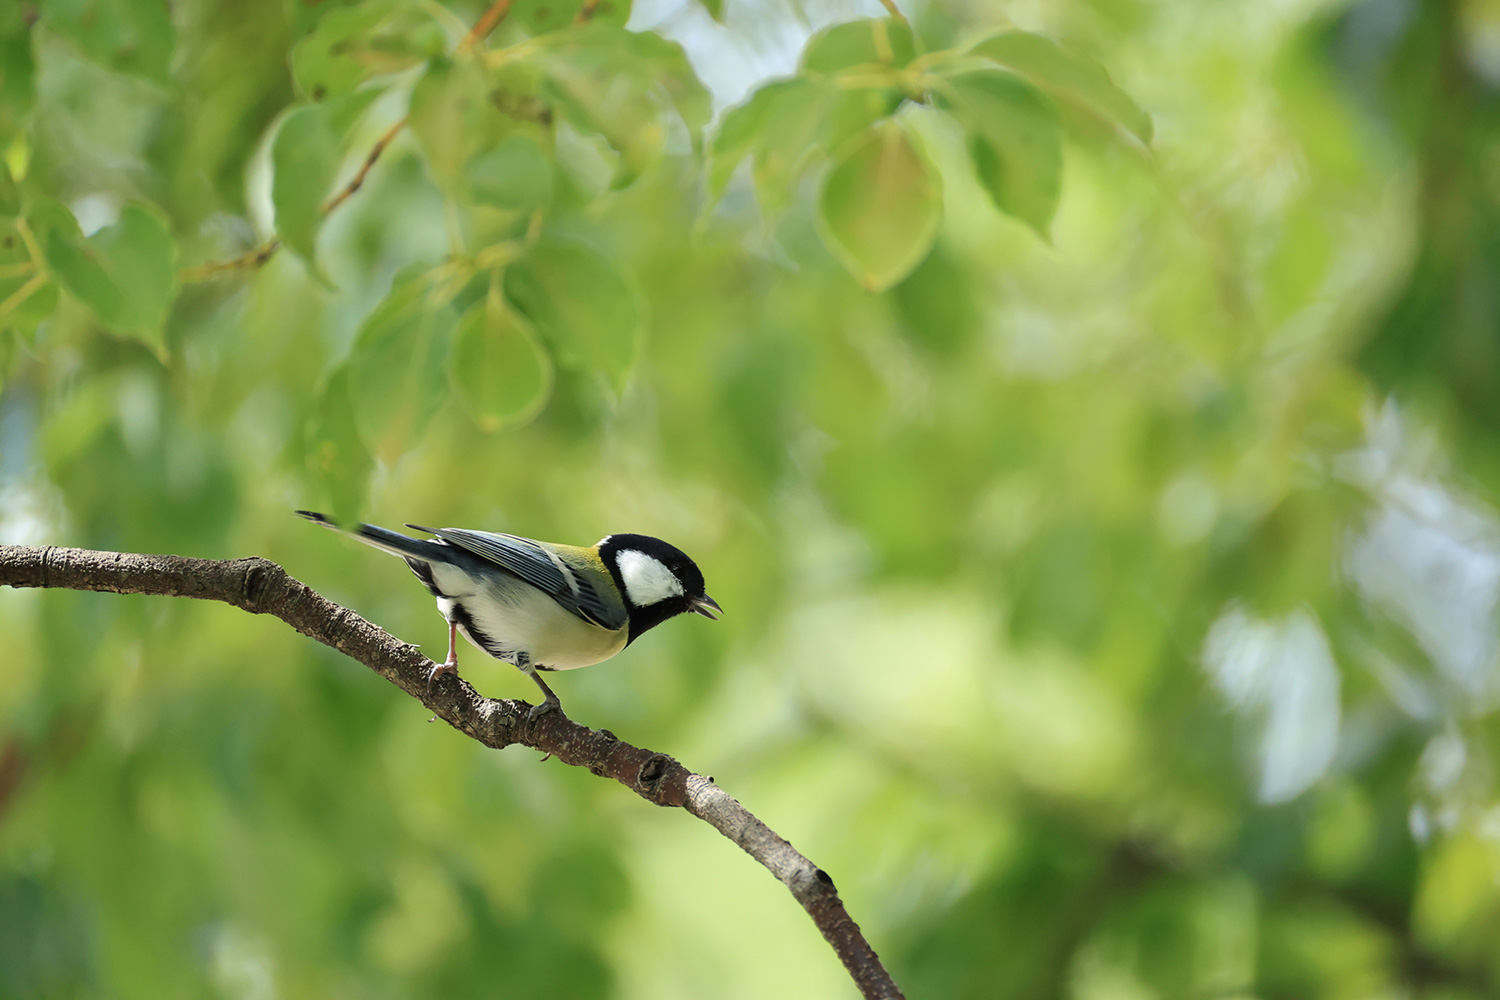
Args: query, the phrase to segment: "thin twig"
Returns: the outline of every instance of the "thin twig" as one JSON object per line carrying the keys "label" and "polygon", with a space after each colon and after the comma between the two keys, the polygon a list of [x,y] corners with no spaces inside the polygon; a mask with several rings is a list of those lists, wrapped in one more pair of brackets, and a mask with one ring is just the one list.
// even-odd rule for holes
{"label": "thin twig", "polygon": [[280,237],[274,237],[266,243],[235,258],[184,268],[179,271],[178,278],[181,283],[190,283],[202,281],[222,273],[257,268],[265,264],[281,247]]}
{"label": "thin twig", "polygon": [[369,172],[390,144],[408,124],[409,116],[403,116],[388,129],[377,141],[352,179],[336,194],[323,205],[321,211],[325,216],[330,214],[361,188]]}
{"label": "thin twig", "polygon": [[479,19],[458,46],[458,52],[464,52],[484,41],[506,17],[512,5],[513,0],[495,0]]}
{"label": "thin twig", "polygon": [[526,702],[481,698],[465,680],[445,674],[429,690],[428,677],[433,665],[415,645],[404,644],[351,611],[328,601],[267,559],[210,560],[168,555],[143,555],[68,548],[0,545],[0,586],[50,588],[185,597],[223,602],[250,612],[274,615],[300,632],[363,663],[413,697],[454,728],[493,749],[518,744],[546,752],[564,762],[616,780],[654,804],[681,807],[717,829],[786,885],[836,952],[864,997],[874,1000],[901,1000],[902,994],[846,910],[830,877],[705,776],[693,773],[671,757],[626,743],[606,730],[591,730],[554,711],[530,721]]}

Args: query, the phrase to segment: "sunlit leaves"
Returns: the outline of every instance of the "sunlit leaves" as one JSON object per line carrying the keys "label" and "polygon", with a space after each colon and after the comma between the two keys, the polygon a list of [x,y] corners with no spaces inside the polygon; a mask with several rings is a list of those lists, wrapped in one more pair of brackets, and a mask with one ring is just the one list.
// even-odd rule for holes
{"label": "sunlit leaves", "polygon": [[458,314],[452,294],[434,275],[415,267],[398,272],[389,293],[361,325],[349,357],[349,391],[353,419],[360,438],[373,454],[387,461],[394,461],[413,446],[442,399],[446,383],[444,366]]}
{"label": "sunlit leaves", "polygon": [[429,8],[412,0],[369,0],[358,5],[333,9],[321,18],[312,32],[297,43],[291,57],[293,74],[300,96],[316,102],[348,93],[369,77],[400,71],[443,52],[446,36]]}
{"label": "sunlit leaves", "polygon": [[74,43],[90,59],[116,71],[161,82],[167,82],[175,43],[175,34],[167,0],[47,0],[41,6],[42,18],[49,28]]}
{"label": "sunlit leaves", "polygon": [[507,269],[504,285],[506,296],[529,317],[548,345],[554,350],[559,363],[569,367],[601,371],[618,387],[623,384],[636,354],[642,326],[640,300],[631,280],[612,261],[586,246],[574,243],[546,242],[534,247],[528,255]]}
{"label": "sunlit leaves", "polygon": [[304,433],[304,451],[309,475],[327,500],[336,519],[343,521],[353,520],[363,506],[374,462],[359,437],[351,400],[348,365],[341,365],[330,376]]}
{"label": "sunlit leaves", "polygon": [[817,91],[814,84],[800,77],[768,83],[760,88],[745,101],[725,112],[711,143],[708,168],[708,186],[711,197],[720,197],[735,170],[743,160],[762,145],[767,123],[784,108],[794,108],[816,99]]}
{"label": "sunlit leaves", "polygon": [[819,220],[827,244],[857,279],[870,291],[882,291],[904,278],[925,256],[931,247],[943,209],[939,176],[905,129],[895,122],[886,122],[873,128],[850,144],[848,151],[827,176],[819,206]]}
{"label": "sunlit leaves", "polygon": [[1014,75],[998,70],[974,70],[947,77],[936,92],[940,105],[953,113],[968,133],[971,156],[980,181],[1001,210],[1031,225],[1041,235],[1046,238],[1060,198],[1062,158],[1060,127],[1054,107],[1032,86]]}
{"label": "sunlit leaves", "polygon": [[893,113],[903,98],[897,89],[881,87],[846,89],[803,77],[770,83],[753,94],[749,100],[726,113],[713,140],[709,164],[708,184],[711,197],[719,198],[737,166],[748,156],[752,163],[752,177],[762,213],[775,218],[792,201],[796,182],[821,155],[839,151],[839,146],[871,124]]}
{"label": "sunlit leaves", "polygon": [[67,292],[90,308],[110,331],[137,338],[158,352],[164,351],[163,327],[176,291],[176,246],[167,221],[158,209],[138,202],[125,205],[116,222],[85,239],[69,209],[55,202],[42,202],[28,218],[48,268]]}
{"label": "sunlit leaves", "polygon": [[600,135],[620,157],[612,186],[619,188],[631,182],[660,156],[668,131],[662,113],[668,107],[676,113],[694,144],[712,112],[709,94],[697,78],[680,46],[652,33],[637,33],[601,24],[591,24],[583,28],[548,38],[527,60],[542,73],[546,98],[557,114],[583,132]]}
{"label": "sunlit leaves", "polygon": [[1153,129],[1150,117],[1123,91],[1116,86],[1102,66],[1085,56],[1061,46],[1050,38],[1028,32],[1007,31],[985,39],[972,47],[970,51],[1024,77],[1059,101],[1071,103],[1100,119],[1128,132],[1144,144],[1150,144]]}
{"label": "sunlit leaves", "polygon": [[543,408],[551,391],[553,376],[551,360],[530,323],[505,303],[497,287],[485,300],[472,306],[457,325],[449,365],[450,381],[461,404],[484,430],[493,431],[527,421]]}
{"label": "sunlit leaves", "polygon": [[916,42],[909,25],[889,18],[873,18],[840,23],[822,30],[811,38],[804,49],[801,59],[802,70],[806,73],[832,73],[851,67],[867,65],[882,65],[897,68],[907,65],[916,56]]}
{"label": "sunlit leaves", "polygon": [[323,206],[330,193],[347,149],[347,136],[351,128],[376,95],[367,90],[323,103],[299,107],[285,118],[277,132],[271,151],[273,168],[272,197],[278,234],[288,247],[311,264],[315,264],[315,241],[323,220]]}

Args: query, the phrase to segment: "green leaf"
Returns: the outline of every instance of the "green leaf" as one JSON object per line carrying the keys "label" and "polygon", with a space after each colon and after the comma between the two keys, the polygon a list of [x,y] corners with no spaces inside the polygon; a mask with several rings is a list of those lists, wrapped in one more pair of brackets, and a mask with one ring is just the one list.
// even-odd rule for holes
{"label": "green leaf", "polygon": [[157,208],[143,203],[128,203],[121,211],[117,222],[84,239],[72,213],[58,202],[42,202],[35,206],[29,220],[48,266],[64,289],[92,310],[101,322],[113,332],[138,339],[160,354],[165,353],[164,324],[176,293],[176,247],[167,220]]}
{"label": "green leaf", "polygon": [[492,98],[493,81],[480,64],[472,60],[459,61],[435,60],[413,90],[409,112],[410,128],[421,146],[434,181],[446,190],[462,192],[466,167],[472,158],[493,147],[516,128],[516,122],[501,111]]}
{"label": "green leaf", "polygon": [[1022,76],[1061,102],[1067,102],[1135,136],[1141,143],[1149,145],[1153,134],[1152,120],[1130,97],[1113,83],[1105,69],[1094,60],[1061,46],[1050,38],[1022,31],[1007,31],[978,42],[970,51]]}
{"label": "green leaf", "polygon": [[954,114],[968,133],[971,156],[981,182],[1001,210],[1029,224],[1044,238],[1049,238],[1050,225],[1060,197],[1062,158],[1060,126],[1055,109],[1033,86],[1016,76],[1000,70],[975,70],[947,77],[935,92],[939,104]]}
{"label": "green leaf", "polygon": [[354,521],[365,505],[370,478],[374,470],[374,461],[360,440],[354,416],[349,385],[349,366],[345,364],[339,366],[330,376],[314,413],[304,429],[304,452],[309,474],[329,502],[336,521]]}
{"label": "green leaf", "polygon": [[478,153],[465,166],[465,181],[474,200],[494,207],[519,211],[527,211],[546,204],[552,197],[552,164],[535,141],[525,134],[514,134],[495,147]]}
{"label": "green leaf", "polygon": [[699,3],[710,16],[717,22],[724,23],[724,0],[698,0]]}
{"label": "green leaf", "polygon": [[868,18],[833,25],[812,36],[803,51],[800,64],[803,73],[833,73],[852,66],[879,65],[901,68],[910,63],[916,56],[916,42],[909,25],[889,18]]}
{"label": "green leaf", "polygon": [[[533,36],[556,31],[573,26],[586,0],[517,0],[511,8],[507,20],[524,26],[527,32]],[[623,27],[628,21],[631,11],[631,0],[598,0],[589,19],[589,24],[599,24]]]}
{"label": "green leaf", "polygon": [[834,95],[831,89],[802,79],[806,87],[783,87],[774,94],[762,128],[762,138],[752,158],[752,175],[759,204],[763,215],[776,216],[792,201],[793,185],[815,152],[825,149],[824,123]]}
{"label": "green leaf", "polygon": [[119,72],[165,83],[170,79],[169,73],[175,42],[175,35],[167,0],[45,0],[41,7],[42,19],[51,30],[74,43],[91,60]]}
{"label": "green leaf", "polygon": [[324,218],[323,206],[330,194],[346,152],[348,135],[358,118],[378,94],[369,89],[326,102],[298,107],[285,117],[276,133],[271,152],[273,170],[272,197],[277,233],[285,244],[319,273],[315,259],[315,243]]}
{"label": "green leaf", "polygon": [[874,126],[855,142],[827,177],[819,204],[819,223],[826,245],[870,292],[883,291],[903,279],[921,262],[932,246],[942,210],[940,177],[906,130],[894,121]]}
{"label": "green leaf", "polygon": [[618,387],[622,387],[636,355],[643,322],[637,294],[629,277],[608,259],[588,247],[576,243],[543,242],[506,270],[504,287],[507,298],[528,316],[563,366],[604,371]]}
{"label": "green leaf", "polygon": [[366,447],[382,460],[393,462],[414,446],[442,398],[446,383],[444,368],[457,315],[451,300],[435,285],[432,275],[416,264],[397,273],[390,292],[360,326],[348,360],[350,397],[355,424]]}
{"label": "green leaf", "polygon": [[[20,5],[16,5],[4,12],[0,12],[0,155],[20,135],[29,119],[35,100],[35,61],[32,49],[32,32],[25,19]],[[0,176],[5,173],[4,166],[0,164]]]}
{"label": "green leaf", "polygon": [[659,157],[667,133],[660,115],[668,107],[682,120],[695,147],[711,114],[711,99],[680,46],[651,32],[633,32],[603,24],[593,24],[552,37],[528,58],[544,74],[546,95],[559,115],[583,132],[601,135],[621,157],[612,186],[626,186]]}
{"label": "green leaf", "polygon": [[719,198],[737,166],[748,154],[753,159],[752,175],[762,214],[773,218],[791,202],[796,181],[819,153],[837,152],[843,144],[875,122],[894,113],[904,98],[897,89],[879,87],[846,89],[818,80],[801,77],[769,83],[755,92],[749,100],[726,113],[712,142],[709,162],[708,185],[711,198]]}
{"label": "green leaf", "polygon": [[816,94],[816,86],[809,81],[799,77],[766,84],[753,93],[747,100],[727,110],[722,117],[709,147],[708,170],[708,190],[712,199],[720,198],[736,168],[764,142],[767,122],[786,94],[800,94],[810,98]]}
{"label": "green leaf", "polygon": [[529,322],[507,306],[497,286],[484,302],[475,304],[459,322],[449,362],[449,380],[460,402],[482,429],[492,432],[528,421],[541,411],[551,393],[553,381],[552,361]]}
{"label": "green leaf", "polygon": [[317,102],[346,94],[371,77],[401,71],[445,51],[445,33],[428,8],[411,0],[369,0],[361,5],[331,10],[317,22],[315,29],[293,47],[291,57],[293,75],[300,97]]}

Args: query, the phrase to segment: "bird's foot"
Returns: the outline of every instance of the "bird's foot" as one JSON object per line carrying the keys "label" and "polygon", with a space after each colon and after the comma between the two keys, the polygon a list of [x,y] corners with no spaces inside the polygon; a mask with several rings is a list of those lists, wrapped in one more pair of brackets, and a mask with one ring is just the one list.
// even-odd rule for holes
{"label": "bird's foot", "polygon": [[432,685],[436,678],[444,674],[452,674],[457,677],[457,664],[455,660],[449,660],[439,664],[434,664],[428,675],[427,682],[427,689],[429,696],[431,691]]}
{"label": "bird's foot", "polygon": [[564,714],[561,709],[560,702],[556,697],[552,696],[547,698],[540,704],[531,707],[527,714],[527,723],[533,723],[541,716],[550,712],[556,712],[560,715]]}

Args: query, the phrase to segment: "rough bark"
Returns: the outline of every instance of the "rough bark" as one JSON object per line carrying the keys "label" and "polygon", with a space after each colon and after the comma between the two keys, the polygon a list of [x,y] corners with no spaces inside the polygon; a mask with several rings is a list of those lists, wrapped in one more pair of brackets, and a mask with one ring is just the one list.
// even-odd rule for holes
{"label": "rough bark", "polygon": [[400,641],[353,612],[326,599],[267,559],[207,560],[180,556],[131,554],[56,547],[0,546],[0,586],[50,588],[183,597],[223,602],[253,613],[274,615],[298,631],[361,662],[417,700],[454,728],[495,750],[517,744],[544,751],[563,762],[615,780],[657,805],[683,808],[715,828],[785,883],[838,955],[866,999],[897,1000],[903,996],[841,902],[831,878],[704,775],[695,774],[670,756],[625,743],[607,730],[592,730],[555,711],[528,722],[526,702],[483,698],[463,679],[446,674],[428,688],[427,678],[433,664],[416,646]]}

